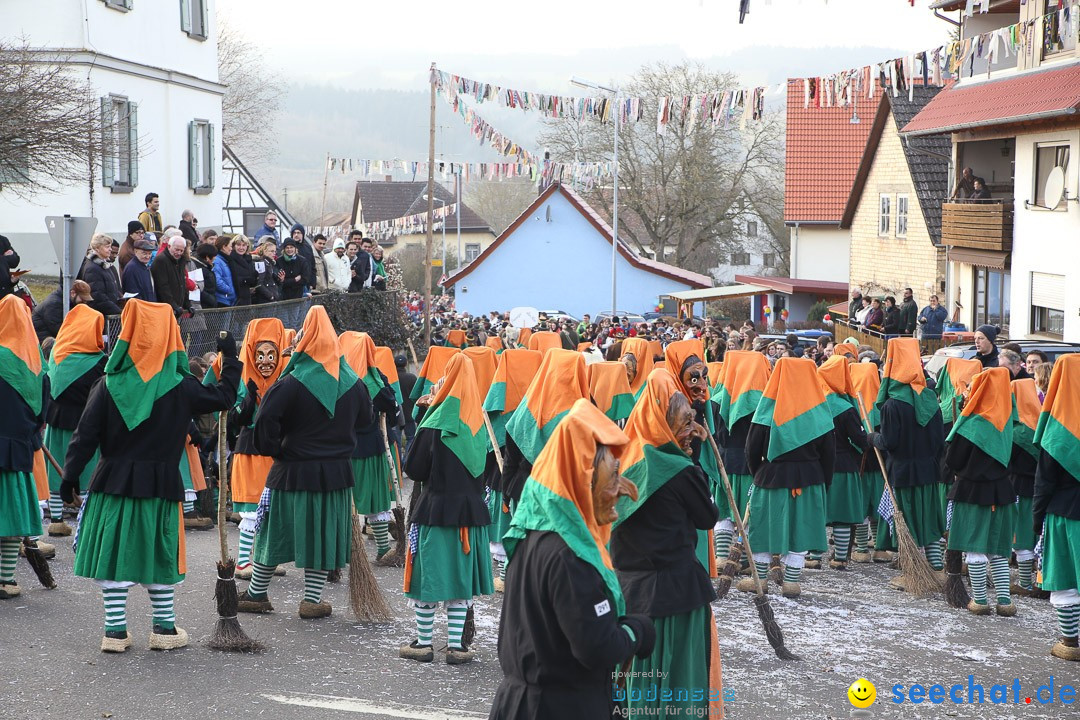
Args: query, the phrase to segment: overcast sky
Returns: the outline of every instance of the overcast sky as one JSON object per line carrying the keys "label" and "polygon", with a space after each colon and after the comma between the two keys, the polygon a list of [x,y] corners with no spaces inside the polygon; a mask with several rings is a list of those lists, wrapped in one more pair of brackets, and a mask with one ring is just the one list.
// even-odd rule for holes
{"label": "overcast sky", "polygon": [[[751,11],[743,25],[738,24],[738,0],[548,0],[538,2],[478,0],[219,0],[219,11],[231,25],[264,47],[266,64],[286,80],[320,82],[352,88],[424,89],[430,61],[447,71],[516,88],[551,93],[571,93],[567,78],[572,73],[602,82],[618,81],[649,61],[695,59],[717,70],[732,69],[742,73],[747,84],[781,81],[783,77],[840,70],[889,58],[873,52],[912,52],[943,44],[952,26],[932,16],[928,0],[872,0],[751,0]],[[817,49],[813,62],[839,63],[831,68],[814,66],[799,48],[832,48],[825,56]],[[767,47],[783,48],[768,55]],[[768,62],[753,60],[767,54]]]}

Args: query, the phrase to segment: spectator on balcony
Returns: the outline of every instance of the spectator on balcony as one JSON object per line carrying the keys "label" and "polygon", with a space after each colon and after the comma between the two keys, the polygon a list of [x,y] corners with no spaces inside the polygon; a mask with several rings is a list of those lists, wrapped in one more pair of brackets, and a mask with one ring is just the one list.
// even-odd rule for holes
{"label": "spectator on balcony", "polygon": [[[852,322],[851,324],[859,326],[865,325],[865,320],[871,309],[871,301],[869,297],[860,295],[859,302],[861,303],[849,317]],[[851,306],[855,308],[854,301]]]}
{"label": "spectator on balcony", "polygon": [[910,287],[904,289],[903,300],[899,307],[900,313],[900,334],[913,336],[917,325],[918,308],[917,304],[913,297],[913,291]]}
{"label": "spectator on balcony", "polygon": [[950,199],[958,199],[962,201],[970,197],[975,190],[974,183],[975,179],[972,168],[965,167],[960,178],[957,182]]}
{"label": "spectator on balcony", "polygon": [[885,305],[883,311],[883,326],[885,335],[899,335],[901,332],[901,311],[896,305],[895,299],[892,295],[885,298]]}
{"label": "spectator on balcony", "polygon": [[881,331],[884,326],[884,320],[885,318],[880,299],[874,298],[871,302],[870,309],[864,317],[863,324],[864,329],[874,331]]}
{"label": "spectator on balcony", "polygon": [[944,323],[947,318],[948,314],[944,306],[939,304],[939,299],[937,295],[931,295],[929,299],[929,305],[923,308],[918,317],[917,322],[921,328],[920,337],[923,339],[940,339],[942,336]]}
{"label": "spectator on balcony", "polygon": [[981,178],[974,178],[974,189],[969,198],[973,201],[985,201],[992,198],[990,191],[986,188],[985,181]]}
{"label": "spectator on balcony", "polygon": [[865,305],[863,296],[860,289],[856,288],[852,290],[848,316],[850,321],[854,321],[857,314],[865,307]]}

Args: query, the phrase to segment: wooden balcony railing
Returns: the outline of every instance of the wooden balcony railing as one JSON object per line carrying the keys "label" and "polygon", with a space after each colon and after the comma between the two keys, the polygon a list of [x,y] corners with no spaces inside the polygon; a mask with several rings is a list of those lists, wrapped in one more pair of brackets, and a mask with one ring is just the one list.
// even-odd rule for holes
{"label": "wooden balcony railing", "polygon": [[1013,234],[1013,200],[989,201],[947,202],[942,203],[942,244],[949,246],[1007,252],[1011,251]]}

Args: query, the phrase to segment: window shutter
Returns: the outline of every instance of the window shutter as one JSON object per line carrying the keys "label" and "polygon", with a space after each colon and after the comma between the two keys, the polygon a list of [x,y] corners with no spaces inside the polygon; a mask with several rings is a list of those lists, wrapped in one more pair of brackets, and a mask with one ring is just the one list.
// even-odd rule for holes
{"label": "window shutter", "polygon": [[209,0],[198,0],[199,5],[200,19],[199,35],[204,38],[209,37],[208,24],[208,8]]}
{"label": "window shutter", "polygon": [[113,187],[115,183],[114,167],[112,155],[113,151],[111,140],[114,130],[112,126],[112,102],[110,97],[106,96],[101,98],[101,143],[100,147],[102,166],[102,182],[104,187]]}
{"label": "window shutter", "polygon": [[182,31],[189,33],[192,31],[191,16],[190,0],[180,0],[181,27]]}
{"label": "window shutter", "polygon": [[189,171],[188,184],[189,188],[194,189],[198,187],[198,179],[196,175],[197,169],[196,146],[196,134],[198,130],[197,125],[194,121],[190,121],[188,127],[188,167]]}
{"label": "window shutter", "polygon": [[138,184],[138,133],[137,110],[137,103],[131,102],[127,102],[129,126],[128,128],[129,134],[129,158],[128,156],[130,185],[135,188]]}
{"label": "window shutter", "polygon": [[217,162],[214,140],[214,125],[208,122],[207,126],[206,179],[207,177],[206,187],[211,188],[215,187],[215,166]]}
{"label": "window shutter", "polygon": [[1064,298],[1065,294],[1065,276],[1045,273],[1033,272],[1031,276],[1031,305],[1052,309],[1061,310],[1065,308]]}

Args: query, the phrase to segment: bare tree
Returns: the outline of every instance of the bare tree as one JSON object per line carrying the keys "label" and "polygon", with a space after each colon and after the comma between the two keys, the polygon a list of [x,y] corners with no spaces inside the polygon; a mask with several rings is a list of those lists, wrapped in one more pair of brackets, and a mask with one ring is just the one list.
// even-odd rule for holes
{"label": "bare tree", "polygon": [[[782,190],[783,146],[783,122],[775,113],[741,127],[740,117],[716,124],[705,118],[685,123],[681,114],[660,133],[650,120],[624,125],[620,133],[619,234],[647,255],[685,267],[697,269],[713,267],[724,254],[743,249],[735,223],[767,208],[754,208],[744,200],[769,188]],[[653,98],[668,95],[676,104],[685,96],[732,89],[737,81],[733,74],[711,72],[696,64],[674,65],[645,65],[623,90],[629,96]],[[539,140],[552,150],[554,160],[597,162],[610,160],[613,140],[612,127],[589,120],[558,119],[547,121]],[[612,195],[610,183],[585,192],[587,200],[611,217]],[[770,213],[782,213],[782,205],[768,207]]]}
{"label": "bare tree", "polygon": [[481,181],[470,187],[464,196],[464,202],[488,223],[495,235],[501,234],[537,197],[535,184],[525,180],[505,180],[503,181]]}
{"label": "bare tree", "polygon": [[247,163],[266,162],[273,158],[276,151],[275,121],[284,89],[273,82],[262,61],[257,46],[240,36],[220,15],[218,21],[218,67],[219,81],[227,87],[222,103],[222,136],[225,143]]}
{"label": "bare tree", "polygon": [[93,192],[95,163],[100,157],[103,119],[87,79],[65,67],[65,58],[32,48],[23,37],[19,41],[0,40],[0,183],[3,189],[23,199],[76,184],[88,184]]}

